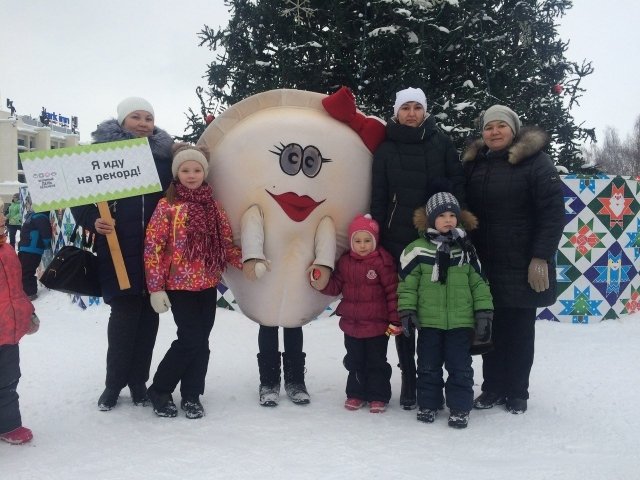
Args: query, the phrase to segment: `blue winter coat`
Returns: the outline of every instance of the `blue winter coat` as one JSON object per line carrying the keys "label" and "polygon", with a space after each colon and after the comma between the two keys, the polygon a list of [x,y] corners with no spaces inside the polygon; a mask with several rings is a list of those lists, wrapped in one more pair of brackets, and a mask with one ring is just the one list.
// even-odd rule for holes
{"label": "blue winter coat", "polygon": [[[106,238],[102,235],[96,235],[96,251],[98,258],[100,279],[104,301],[109,304],[113,297],[125,295],[138,295],[146,291],[143,260],[144,242],[146,227],[163,192],[124,198],[109,202],[109,207],[115,222],[115,228],[131,287],[125,290],[120,290]],[[148,138],[163,190],[167,188],[172,178],[171,168],[172,160],[171,147],[174,141],[169,134],[161,129],[155,128],[152,136]],[[105,121],[99,125],[96,131],[92,133],[94,143],[102,143],[137,138],[134,134],[126,130],[114,119]],[[96,219],[100,216],[95,204],[71,208],[76,222],[84,228],[94,231]]]}
{"label": "blue winter coat", "polygon": [[31,253],[38,255],[42,255],[46,249],[51,248],[51,243],[52,231],[51,224],[48,212],[35,213],[31,212],[26,217],[21,229],[20,239],[18,245],[19,252]]}

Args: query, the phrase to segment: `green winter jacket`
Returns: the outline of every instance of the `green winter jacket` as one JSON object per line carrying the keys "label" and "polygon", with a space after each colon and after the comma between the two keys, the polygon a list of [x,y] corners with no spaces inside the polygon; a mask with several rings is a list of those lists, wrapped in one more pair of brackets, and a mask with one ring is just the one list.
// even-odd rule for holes
{"label": "green winter jacket", "polygon": [[415,310],[421,326],[447,330],[464,327],[474,328],[474,312],[478,310],[494,310],[489,286],[470,263],[458,264],[462,255],[462,249],[458,246],[452,246],[450,265],[447,272],[446,284],[431,281],[437,250],[436,245],[423,238],[419,238],[406,247],[400,259],[400,281],[398,287],[398,310]]}
{"label": "green winter jacket", "polygon": [[19,202],[12,202],[9,207],[8,212],[8,225],[21,225],[22,221],[21,206]]}

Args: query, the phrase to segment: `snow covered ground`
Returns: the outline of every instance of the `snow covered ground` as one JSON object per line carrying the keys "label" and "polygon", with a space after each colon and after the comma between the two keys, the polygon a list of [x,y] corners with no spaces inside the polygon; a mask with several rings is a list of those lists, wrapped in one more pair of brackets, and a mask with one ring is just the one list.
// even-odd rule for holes
{"label": "snow covered ground", "polygon": [[[175,419],[157,418],[149,407],[133,407],[126,389],[112,412],[99,412],[95,404],[103,387],[108,307],[103,305],[82,311],[63,294],[42,290],[35,304],[42,323],[40,332],[21,341],[22,377],[19,387],[23,423],[34,431],[34,441],[21,447],[0,443],[0,478],[7,479],[225,479],[272,478],[323,479],[541,479],[640,479],[640,423],[636,404],[640,396],[640,316],[588,325],[537,322],[537,347],[528,413],[517,417],[500,408],[472,412],[469,427],[460,431],[448,428],[444,411],[431,426],[416,421],[414,412],[405,412],[398,407],[399,371],[394,366],[392,404],[387,412],[377,416],[365,410],[350,412],[343,408],[346,373],[341,363],[345,351],[335,317],[318,319],[304,328],[307,357],[307,383],[313,402],[307,406],[295,406],[284,397],[276,409],[260,407],[257,401],[257,325],[238,313],[219,309],[211,338],[212,355],[203,402],[208,415],[202,420],[188,420],[181,414]],[[161,325],[154,356],[153,371],[176,333],[170,314],[161,315]],[[481,358],[474,358],[477,394],[481,378]],[[395,349],[390,344],[389,359],[393,366],[397,363]]]}

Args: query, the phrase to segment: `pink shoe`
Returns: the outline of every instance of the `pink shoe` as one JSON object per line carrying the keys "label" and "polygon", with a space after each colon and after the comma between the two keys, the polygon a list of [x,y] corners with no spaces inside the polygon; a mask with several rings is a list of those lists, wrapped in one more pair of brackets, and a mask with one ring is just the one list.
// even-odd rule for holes
{"label": "pink shoe", "polygon": [[370,413],[382,413],[386,411],[387,405],[385,402],[377,401],[372,401],[369,403],[370,409]]}
{"label": "pink shoe", "polygon": [[353,411],[357,410],[361,408],[365,405],[366,401],[356,398],[348,398],[345,402],[344,406],[347,410],[351,410]]}
{"label": "pink shoe", "polygon": [[0,439],[11,444],[17,445],[26,443],[30,441],[33,437],[32,431],[25,427],[21,426],[9,432],[0,435]]}

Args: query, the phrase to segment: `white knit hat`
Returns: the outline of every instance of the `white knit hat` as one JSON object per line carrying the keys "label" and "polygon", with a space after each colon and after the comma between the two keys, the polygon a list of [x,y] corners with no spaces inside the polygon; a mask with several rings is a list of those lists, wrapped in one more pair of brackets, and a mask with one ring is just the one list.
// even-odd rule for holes
{"label": "white knit hat", "polygon": [[153,108],[149,102],[143,98],[139,97],[128,97],[120,102],[117,107],[118,123],[122,125],[126,117],[133,112],[139,110],[147,112],[154,116],[154,112]]}
{"label": "white knit hat", "polygon": [[413,101],[418,103],[422,105],[425,110],[427,109],[427,102],[425,94],[422,89],[409,87],[396,93],[396,98],[394,106],[394,116],[398,117],[397,116],[399,110],[401,106],[405,103]]}
{"label": "white knit hat", "polygon": [[172,164],[172,173],[174,178],[177,178],[177,174],[181,164],[187,161],[195,161],[200,163],[203,168],[205,176],[207,175],[209,166],[208,161],[208,154],[203,148],[182,143],[184,144],[176,144],[173,148],[174,154]]}

